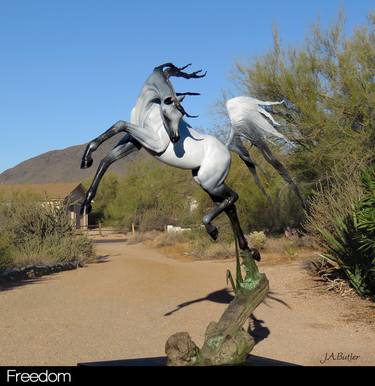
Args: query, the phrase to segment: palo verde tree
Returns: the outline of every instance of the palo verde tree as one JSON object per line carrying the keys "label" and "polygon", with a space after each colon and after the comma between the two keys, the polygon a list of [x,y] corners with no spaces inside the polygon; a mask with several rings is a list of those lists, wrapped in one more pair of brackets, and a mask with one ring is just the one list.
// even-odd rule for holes
{"label": "palo verde tree", "polygon": [[350,156],[354,162],[359,159],[370,158],[375,154],[375,91],[374,87],[375,67],[375,14],[369,15],[367,25],[357,28],[351,37],[346,37],[344,33],[345,19],[342,12],[336,23],[325,32],[319,24],[313,25],[311,33],[300,48],[283,49],[278,34],[274,31],[274,47],[270,52],[248,65],[237,63],[235,73],[236,82],[244,92],[263,100],[286,100],[287,108],[277,108],[278,117],[285,125],[286,135],[293,140],[296,146],[288,152],[287,162],[298,182],[306,187],[308,191],[318,182],[324,183],[334,166],[345,164]]}

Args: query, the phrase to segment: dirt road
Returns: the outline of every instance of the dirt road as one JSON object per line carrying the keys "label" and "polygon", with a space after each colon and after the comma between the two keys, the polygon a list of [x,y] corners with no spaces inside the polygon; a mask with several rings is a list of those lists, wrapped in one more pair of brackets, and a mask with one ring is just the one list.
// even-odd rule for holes
{"label": "dirt road", "polygon": [[[227,261],[205,262],[180,261],[162,256],[157,250],[148,248],[141,244],[133,245],[113,242],[98,244],[97,252],[105,257],[102,263],[92,264],[85,268],[49,276],[28,284],[0,291],[0,365],[74,365],[80,362],[112,361],[131,358],[163,356],[165,340],[172,334],[179,331],[188,331],[198,345],[202,345],[204,329],[211,320],[218,320],[231,296],[225,291],[225,272],[228,267],[233,268],[233,263]],[[261,263],[261,268],[268,276],[272,292],[270,298],[256,310],[253,322],[257,344],[253,351],[255,355],[303,365],[318,365],[328,356],[329,360],[324,365],[375,365],[375,337],[374,324],[365,321],[366,304],[356,299],[345,299],[327,292],[302,269],[299,262],[280,265],[269,265]]]}

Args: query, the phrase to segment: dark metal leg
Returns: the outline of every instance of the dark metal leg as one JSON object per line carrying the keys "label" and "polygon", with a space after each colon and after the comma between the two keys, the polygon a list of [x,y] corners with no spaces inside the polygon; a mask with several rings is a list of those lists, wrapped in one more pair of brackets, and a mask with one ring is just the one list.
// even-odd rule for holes
{"label": "dark metal leg", "polygon": [[[93,162],[91,154],[104,142],[115,135],[121,132],[125,132],[128,125],[125,121],[118,121],[106,131],[102,134],[93,140],[89,142],[85,150],[82,160],[81,164],[81,168],[83,169],[91,167]],[[129,136],[129,134],[126,135]]]}
{"label": "dark metal leg", "polygon": [[238,241],[239,248],[242,250],[248,249],[249,247],[246,239],[241,228],[237,213],[236,207],[237,206],[233,205],[225,209],[225,213],[226,213],[232,225],[233,230],[234,234]]}
{"label": "dark metal leg", "polygon": [[298,187],[293,180],[284,166],[280,161],[276,159],[272,152],[267,145],[268,144],[263,143],[262,146],[257,147],[259,148],[259,149],[262,153],[266,161],[272,165],[277,171],[280,175],[289,185],[299,199],[303,208],[305,209],[306,208],[305,203],[300,192]]}
{"label": "dark metal leg", "polygon": [[238,194],[225,185],[222,185],[221,187],[207,192],[210,196],[212,200],[216,203],[217,207],[202,219],[207,231],[214,240],[216,240],[218,235],[218,229],[211,223],[217,216],[223,212],[225,212],[230,220],[235,237],[241,250],[245,251],[248,250],[253,258],[259,261],[260,259],[260,254],[256,249],[250,248],[242,230],[238,217],[235,203],[238,199]]}
{"label": "dark metal leg", "polygon": [[246,250],[250,250],[252,258],[258,261],[262,260],[261,259],[261,256],[258,250],[249,246],[247,241],[244,235],[238,218],[237,211],[235,205],[231,205],[233,206],[227,208],[225,211],[227,215],[231,222],[234,234],[238,241],[239,248],[244,251]]}
{"label": "dark metal leg", "polygon": [[243,144],[241,138],[237,136],[235,136],[232,141],[230,145],[230,150],[238,154],[247,167],[253,177],[256,184],[260,190],[266,198],[269,204],[272,206],[272,201],[270,197],[265,190],[259,179],[256,169],[257,165],[251,158],[249,152]]}
{"label": "dark metal leg", "polygon": [[229,206],[233,205],[238,199],[238,195],[228,187],[224,184],[219,187],[208,191],[207,192],[216,204],[216,206],[213,210],[203,217],[203,222],[209,235],[215,240],[217,239],[218,235],[217,227],[210,223],[219,215]]}
{"label": "dark metal leg", "polygon": [[81,207],[81,214],[85,212],[89,214],[92,208],[91,203],[95,196],[99,185],[102,178],[109,167],[112,163],[130,154],[139,149],[139,144],[132,139],[130,135],[126,135],[124,139],[120,141],[104,159],[100,163],[98,169],[91,185],[86,194],[85,199]]}

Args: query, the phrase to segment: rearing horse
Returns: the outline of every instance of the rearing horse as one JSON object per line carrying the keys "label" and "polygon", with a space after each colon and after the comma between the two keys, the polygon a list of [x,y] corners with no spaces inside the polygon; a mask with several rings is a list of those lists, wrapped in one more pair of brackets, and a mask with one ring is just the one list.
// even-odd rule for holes
{"label": "rearing horse", "polygon": [[[82,206],[82,211],[91,212],[91,202],[95,196],[100,181],[109,166],[114,162],[134,152],[143,148],[161,162],[179,168],[192,170],[193,178],[209,195],[216,205],[214,209],[203,217],[203,223],[209,235],[216,241],[218,234],[218,229],[211,222],[224,211],[228,216],[240,249],[244,251],[248,251],[255,260],[260,260],[260,254],[256,249],[250,248],[241,228],[235,204],[238,199],[238,194],[228,187],[225,182],[231,163],[230,149],[239,154],[255,177],[258,185],[262,189],[255,173],[255,165],[240,140],[242,133],[239,125],[232,121],[232,132],[227,146],[215,137],[197,132],[183,119],[184,115],[191,117],[180,104],[186,95],[200,95],[193,93],[176,93],[170,81],[170,77],[180,77],[188,79],[205,77],[200,71],[189,73],[183,71],[187,66],[179,68],[171,63],[166,63],[155,68],[144,84],[135,106],[132,111],[130,122],[119,121],[101,135],[88,144],[82,159],[81,168],[89,168],[92,164],[92,152],[96,150],[101,143],[120,132],[125,132],[125,135],[106,157],[102,160]],[[238,119],[238,115],[234,114],[234,119]],[[295,184],[291,179],[288,183]]]}

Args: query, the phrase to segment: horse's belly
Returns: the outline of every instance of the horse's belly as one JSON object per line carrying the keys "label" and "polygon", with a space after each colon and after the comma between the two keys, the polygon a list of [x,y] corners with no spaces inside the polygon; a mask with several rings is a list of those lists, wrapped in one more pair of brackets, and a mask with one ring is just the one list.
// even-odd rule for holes
{"label": "horse's belly", "polygon": [[185,141],[174,144],[170,142],[166,150],[160,155],[156,155],[155,158],[162,162],[175,167],[183,169],[190,169],[192,170],[200,167],[202,162],[202,158],[204,154],[201,144],[197,143],[196,141],[192,141],[186,138]]}

